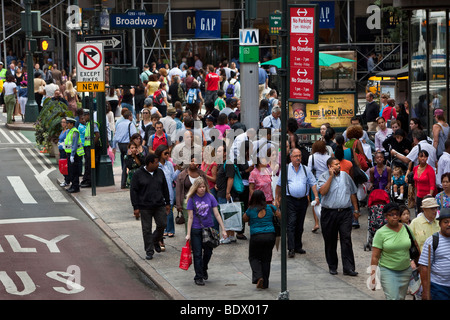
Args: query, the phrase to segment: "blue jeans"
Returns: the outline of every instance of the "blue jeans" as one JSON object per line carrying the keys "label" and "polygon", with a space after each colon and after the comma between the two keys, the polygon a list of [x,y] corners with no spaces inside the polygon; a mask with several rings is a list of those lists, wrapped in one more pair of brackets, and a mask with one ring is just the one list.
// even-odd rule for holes
{"label": "blue jeans", "polygon": [[380,267],[380,281],[387,300],[405,300],[412,271],[411,267],[401,271],[392,270],[384,267]]}
{"label": "blue jeans", "polygon": [[435,283],[431,282],[430,285],[431,300],[450,300],[450,288],[449,286],[445,286],[439,285]]}
{"label": "blue jeans", "polygon": [[175,234],[174,218],[173,213],[173,205],[172,203],[169,214],[167,216],[167,225],[165,231],[165,233],[170,233]]}
{"label": "blue jeans", "polygon": [[205,276],[208,269],[208,264],[211,258],[213,250],[212,248],[203,244],[202,229],[196,229],[192,228],[191,231],[191,240],[190,240],[192,248],[193,254],[193,259],[195,274],[194,280],[201,279]]}

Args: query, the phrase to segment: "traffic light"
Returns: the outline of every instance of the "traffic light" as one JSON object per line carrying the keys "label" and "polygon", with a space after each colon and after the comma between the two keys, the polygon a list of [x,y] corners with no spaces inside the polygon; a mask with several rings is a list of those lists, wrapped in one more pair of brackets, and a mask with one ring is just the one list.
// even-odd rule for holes
{"label": "traffic light", "polygon": [[42,38],[40,42],[40,46],[39,47],[41,52],[53,52],[55,48],[55,39],[51,38]]}

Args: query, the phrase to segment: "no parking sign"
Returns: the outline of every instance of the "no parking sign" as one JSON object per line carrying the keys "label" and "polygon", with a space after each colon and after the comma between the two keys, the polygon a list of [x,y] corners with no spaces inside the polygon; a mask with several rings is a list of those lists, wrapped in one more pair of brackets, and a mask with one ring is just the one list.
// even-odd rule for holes
{"label": "no parking sign", "polygon": [[103,43],[90,42],[86,43],[76,43],[77,61],[77,92],[104,92],[105,88],[104,71],[104,58]]}

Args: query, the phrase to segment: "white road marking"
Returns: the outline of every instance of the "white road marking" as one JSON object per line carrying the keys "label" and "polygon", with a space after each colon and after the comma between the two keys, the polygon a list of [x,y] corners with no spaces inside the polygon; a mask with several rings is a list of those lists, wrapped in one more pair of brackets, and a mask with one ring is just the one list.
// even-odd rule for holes
{"label": "white road marking", "polygon": [[4,219],[0,220],[0,225],[9,224],[30,223],[51,222],[58,222],[71,221],[75,221],[79,220],[75,218],[70,216],[62,216],[60,217],[51,217],[31,218],[26,218],[8,219]]}
{"label": "white road marking", "polygon": [[21,176],[7,176],[8,179],[17,195],[22,202],[22,203],[27,204],[35,204],[37,203],[35,199],[33,197],[28,190],[26,186],[20,177]]}

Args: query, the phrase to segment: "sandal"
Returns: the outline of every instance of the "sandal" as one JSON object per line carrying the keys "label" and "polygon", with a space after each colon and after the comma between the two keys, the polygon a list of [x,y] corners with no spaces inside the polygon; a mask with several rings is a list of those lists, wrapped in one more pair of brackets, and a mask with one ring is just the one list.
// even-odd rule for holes
{"label": "sandal", "polygon": [[160,241],[159,245],[160,244],[161,251],[164,252],[165,250],[165,246],[164,242]]}
{"label": "sandal", "polygon": [[314,227],[311,231],[314,233],[316,233],[318,231],[319,227]]}
{"label": "sandal", "polygon": [[174,233],[169,233],[166,235],[170,238],[174,237]]}

